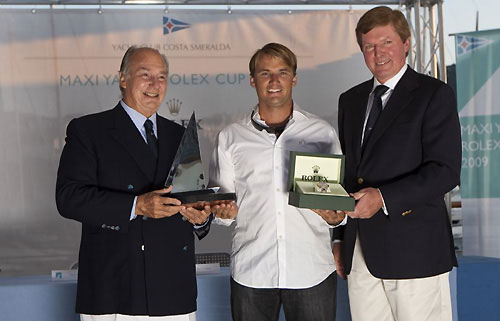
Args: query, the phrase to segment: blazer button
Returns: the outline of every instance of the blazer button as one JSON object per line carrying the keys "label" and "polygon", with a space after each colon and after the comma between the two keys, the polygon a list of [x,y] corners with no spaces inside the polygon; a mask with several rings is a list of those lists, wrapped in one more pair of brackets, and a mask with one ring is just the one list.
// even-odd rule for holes
{"label": "blazer button", "polygon": [[144,252],[145,247],[143,244],[141,247],[142,252],[143,250]]}
{"label": "blazer button", "polygon": [[188,247],[186,244],[183,248],[183,251],[187,251]]}
{"label": "blazer button", "polygon": [[359,185],[363,184],[364,180],[362,177],[359,177],[357,180],[358,184],[361,184]]}
{"label": "blazer button", "polygon": [[117,231],[119,231],[120,227],[118,226],[116,226],[115,229]]}
{"label": "blazer button", "polygon": [[148,221],[148,217],[144,216],[142,216],[142,220],[146,221],[147,219]]}
{"label": "blazer button", "polygon": [[106,224],[102,224],[101,228],[103,228],[103,229],[107,227]]}
{"label": "blazer button", "polygon": [[403,216],[409,215],[408,214],[412,213],[412,210],[408,210],[403,212],[400,214]]}
{"label": "blazer button", "polygon": [[187,218],[183,216],[182,215],[182,220],[185,221],[187,221]]}

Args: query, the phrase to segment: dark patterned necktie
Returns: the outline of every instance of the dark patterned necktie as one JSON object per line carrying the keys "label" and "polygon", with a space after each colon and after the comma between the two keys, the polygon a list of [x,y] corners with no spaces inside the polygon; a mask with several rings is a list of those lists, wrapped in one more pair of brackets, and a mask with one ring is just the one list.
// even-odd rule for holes
{"label": "dark patterned necktie", "polygon": [[153,128],[153,122],[149,119],[147,119],[144,124],[144,126],[146,133],[146,137],[147,143],[152,152],[156,159],[158,156],[158,141],[154,133]]}
{"label": "dark patterned necktie", "polygon": [[381,97],[389,88],[383,85],[379,85],[375,88],[374,93],[373,101],[372,105],[365,129],[363,143],[363,147],[369,136],[376,124],[377,119],[382,111],[382,101]]}

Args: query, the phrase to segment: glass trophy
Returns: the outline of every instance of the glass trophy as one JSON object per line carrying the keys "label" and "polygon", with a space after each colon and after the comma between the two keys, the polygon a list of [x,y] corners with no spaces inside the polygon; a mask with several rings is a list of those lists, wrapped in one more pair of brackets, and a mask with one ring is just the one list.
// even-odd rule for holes
{"label": "glass trophy", "polygon": [[229,202],[236,199],[236,193],[218,193],[218,187],[207,188],[204,175],[200,151],[195,113],[193,112],[182,138],[172,165],[164,185],[167,187],[173,184],[173,189],[169,196],[180,200],[183,205],[192,206],[200,209],[207,205],[215,205]]}

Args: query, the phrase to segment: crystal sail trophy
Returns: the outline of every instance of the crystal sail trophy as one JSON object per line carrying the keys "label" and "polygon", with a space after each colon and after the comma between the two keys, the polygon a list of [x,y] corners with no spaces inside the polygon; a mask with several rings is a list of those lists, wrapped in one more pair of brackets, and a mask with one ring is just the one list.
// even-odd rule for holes
{"label": "crystal sail trophy", "polygon": [[187,127],[180,142],[177,152],[164,185],[167,187],[173,184],[173,189],[169,196],[178,199],[185,205],[201,208],[205,205],[213,205],[225,203],[232,201],[236,199],[236,193],[217,193],[218,188],[207,188],[204,175],[200,151],[195,113],[193,112]]}

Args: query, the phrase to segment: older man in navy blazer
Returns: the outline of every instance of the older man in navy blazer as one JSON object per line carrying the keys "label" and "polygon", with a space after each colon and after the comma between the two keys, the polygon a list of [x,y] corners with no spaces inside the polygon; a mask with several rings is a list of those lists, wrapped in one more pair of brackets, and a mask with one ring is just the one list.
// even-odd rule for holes
{"label": "older man in navy blazer", "polygon": [[[156,320],[195,320],[196,296],[193,225],[205,222],[209,216],[210,207],[199,211],[188,210],[180,201],[167,195],[172,190],[163,186],[183,133],[182,127],[158,115],[157,111],[166,94],[168,73],[168,63],[165,57],[153,49],[132,47],[125,53],[120,69],[120,86],[123,98],[114,109],[72,120],[68,125],[66,143],[62,153],[58,173],[56,191],[57,207],[62,216],[82,222],[76,311],[81,314],[82,320],[144,320],[154,316]],[[208,232],[209,224],[194,230],[200,239]]]}
{"label": "older man in navy blazer", "polygon": [[345,180],[346,188],[357,200],[355,210],[351,212],[343,234],[343,245],[336,245],[336,249],[343,249],[344,273],[348,275],[349,296],[353,321],[365,320],[382,321],[396,320],[400,321],[451,320],[451,304],[448,279],[448,273],[456,263],[451,228],[443,196],[459,183],[461,160],[461,138],[455,96],[450,87],[438,80],[415,72],[405,63],[410,44],[410,31],[406,20],[401,12],[385,7],[377,7],[364,14],[359,21],[356,30],[357,39],[367,66],[374,77],[342,94],[339,100],[339,133],[341,145],[346,158]]}

